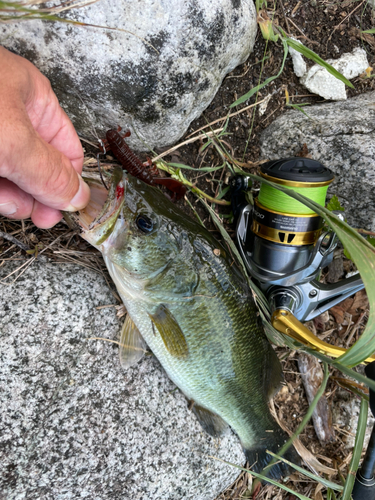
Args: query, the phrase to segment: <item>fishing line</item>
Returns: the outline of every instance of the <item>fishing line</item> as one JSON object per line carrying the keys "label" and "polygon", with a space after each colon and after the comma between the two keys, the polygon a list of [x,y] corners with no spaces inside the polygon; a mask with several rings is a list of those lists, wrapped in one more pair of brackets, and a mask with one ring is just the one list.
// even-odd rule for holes
{"label": "fishing line", "polygon": [[[305,205],[293,198],[271,186],[262,183],[258,198],[260,203],[264,206],[272,210],[279,212],[293,214],[313,214],[314,212]],[[288,184],[284,184],[290,189],[295,192],[303,195],[319,204],[324,207],[328,188],[328,185],[319,187],[298,187]]]}
{"label": "fishing line", "polygon": [[[262,183],[258,197],[255,201],[252,223],[252,232],[260,238],[280,245],[297,246],[305,246],[314,245],[320,236],[323,226],[323,221],[321,217],[302,203],[266,183]],[[290,158],[282,160],[271,161],[262,165],[260,175],[265,179],[303,195],[324,207],[328,186],[333,180],[333,175],[328,169],[318,162],[307,158]],[[269,259],[261,265],[269,266]],[[263,258],[267,253],[264,248],[262,252]],[[258,247],[263,246],[258,241]],[[279,261],[280,267],[284,265]]]}
{"label": "fishing line", "polygon": [[[108,188],[104,180],[102,173],[99,156],[100,156],[100,151],[97,155],[97,163],[100,176],[102,183],[108,192]],[[103,154],[106,154],[106,149],[104,144],[102,140],[98,138],[99,143],[103,150]]]}

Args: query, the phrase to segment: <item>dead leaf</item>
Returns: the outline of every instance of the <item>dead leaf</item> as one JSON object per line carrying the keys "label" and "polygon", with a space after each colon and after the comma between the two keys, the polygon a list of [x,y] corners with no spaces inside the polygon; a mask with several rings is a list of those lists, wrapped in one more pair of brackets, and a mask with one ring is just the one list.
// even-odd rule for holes
{"label": "dead leaf", "polygon": [[314,500],[323,500],[323,497],[321,491],[323,487],[324,486],[320,483],[318,483],[315,489],[314,498]]}
{"label": "dead leaf", "polygon": [[352,27],[349,32],[352,36],[354,36],[358,39],[362,40],[369,44],[372,48],[375,48],[375,40],[374,36],[368,33],[364,33],[359,29],[355,27]]}
{"label": "dead leaf", "polygon": [[[318,475],[318,471],[326,474],[331,475],[336,474],[336,470],[326,466],[319,462],[319,461],[302,443],[298,437],[293,442],[294,447],[305,463],[310,469],[314,474]],[[271,399],[270,404],[271,413],[277,422],[284,431],[290,436],[294,435],[293,434],[278,417],[273,401]]]}
{"label": "dead leaf", "polygon": [[344,319],[345,312],[342,308],[341,305],[337,305],[329,309],[330,313],[333,315],[337,324],[340,325],[343,323]]}
{"label": "dead leaf", "polygon": [[[302,379],[309,405],[311,403],[319,389],[323,380],[323,370],[317,358],[304,352],[300,352],[298,358],[298,366]],[[329,403],[324,394],[318,402],[314,410],[312,417],[315,431],[318,438],[322,444],[335,441],[335,435],[332,423],[332,415]]]}
{"label": "dead leaf", "polygon": [[306,143],[304,143],[301,148],[301,150],[295,155],[301,157],[311,158],[311,154],[310,156],[309,151]]}
{"label": "dead leaf", "polygon": [[353,302],[349,310],[348,309],[348,313],[354,315],[357,311],[357,309],[364,310],[368,309],[369,307],[369,303],[366,291],[365,290],[361,290],[355,294]]}
{"label": "dead leaf", "polygon": [[352,306],[354,302],[354,298],[348,297],[340,303],[341,308],[346,312],[350,312],[349,311]]}
{"label": "dead leaf", "polygon": [[320,332],[324,332],[326,329],[326,325],[330,320],[328,310],[320,315],[314,318],[313,321],[317,331]]}

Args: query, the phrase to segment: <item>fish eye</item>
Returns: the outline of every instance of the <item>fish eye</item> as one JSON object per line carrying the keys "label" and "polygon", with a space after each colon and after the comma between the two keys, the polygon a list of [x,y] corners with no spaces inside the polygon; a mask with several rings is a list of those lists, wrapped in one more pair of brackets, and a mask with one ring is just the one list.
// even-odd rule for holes
{"label": "fish eye", "polygon": [[154,227],[154,223],[153,222],[147,215],[143,214],[140,214],[136,219],[136,224],[139,230],[147,234],[147,233],[151,233]]}

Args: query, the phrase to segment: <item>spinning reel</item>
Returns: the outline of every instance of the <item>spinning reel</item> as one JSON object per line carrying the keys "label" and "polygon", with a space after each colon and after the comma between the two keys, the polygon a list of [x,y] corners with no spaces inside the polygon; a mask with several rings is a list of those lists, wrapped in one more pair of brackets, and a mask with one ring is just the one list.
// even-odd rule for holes
{"label": "spinning reel", "polygon": [[[333,252],[337,245],[338,240],[334,232],[325,228],[323,219],[305,205],[263,182],[258,195],[253,204],[247,202],[248,178],[241,176],[232,178],[232,204],[234,215],[237,220],[236,238],[241,255],[249,273],[264,293],[269,302],[272,312],[272,324],[276,329],[302,343],[332,357],[338,357],[346,351],[344,348],[333,346],[317,338],[300,322],[311,320],[358,291],[364,288],[363,280],[357,275],[333,284],[323,284],[319,282],[320,271],[333,260]],[[268,162],[262,165],[260,175],[265,179],[289,188],[311,199],[324,206],[328,187],[334,177],[331,171],[318,162],[307,158],[288,158]],[[342,211],[335,214],[343,218]],[[375,356],[365,361],[375,361]]]}

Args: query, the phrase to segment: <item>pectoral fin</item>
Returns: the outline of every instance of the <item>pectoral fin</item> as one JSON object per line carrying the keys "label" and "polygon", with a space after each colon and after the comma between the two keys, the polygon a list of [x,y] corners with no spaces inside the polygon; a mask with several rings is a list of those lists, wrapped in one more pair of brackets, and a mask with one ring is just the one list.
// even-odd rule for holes
{"label": "pectoral fin", "polygon": [[198,405],[194,404],[192,410],[196,416],[203,429],[210,435],[214,437],[218,437],[222,435],[227,429],[228,425],[221,417],[214,413]]}
{"label": "pectoral fin", "polygon": [[149,314],[151,321],[159,333],[164,343],[166,348],[172,356],[179,358],[184,358],[188,356],[188,346],[184,335],[179,325],[167,306],[161,303],[154,314]]}
{"label": "pectoral fin", "polygon": [[120,336],[120,345],[119,356],[122,367],[126,369],[138,362],[143,356],[146,351],[146,344],[136,326],[128,314],[126,317]]}

